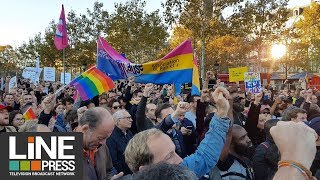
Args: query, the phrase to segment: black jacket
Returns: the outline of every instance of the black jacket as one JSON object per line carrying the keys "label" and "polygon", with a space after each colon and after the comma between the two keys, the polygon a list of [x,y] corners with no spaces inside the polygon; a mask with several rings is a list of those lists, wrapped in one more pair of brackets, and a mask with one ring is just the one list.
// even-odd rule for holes
{"label": "black jacket", "polygon": [[49,114],[45,114],[43,110],[40,114],[38,120],[39,118],[38,124],[43,124],[47,126],[48,126],[48,124],[51,118],[52,118],[52,114],[51,113]]}
{"label": "black jacket", "polygon": [[320,149],[318,146],[317,148],[317,152],[314,160],[312,165],[310,169],[313,174],[313,175],[317,177],[317,179],[319,179],[320,173]]}
{"label": "black jacket", "polygon": [[192,122],[189,119],[185,118],[181,121],[182,126],[188,129],[187,126],[192,127],[192,133],[189,135],[183,135],[183,138],[185,145],[187,153],[187,155],[190,155],[194,153],[196,149],[197,145],[196,140],[195,127],[194,127]]}
{"label": "black jacket", "polygon": [[250,138],[252,142],[255,147],[261,143],[265,141],[265,133],[257,127],[259,116],[261,105],[256,105],[253,103],[252,103],[249,110],[248,115],[247,121],[245,125],[245,128],[248,133],[248,137]]}
{"label": "black jacket", "polygon": [[137,131],[140,132],[155,127],[155,126],[149,118],[147,118],[145,114],[147,101],[147,97],[142,96],[140,103],[138,105],[136,113],[136,121]]}
{"label": "black jacket", "polygon": [[137,131],[136,120],[136,114],[138,105],[134,104],[133,104],[129,112],[130,116],[131,114],[132,120],[133,120],[132,125],[130,129],[130,131],[134,134],[135,134],[139,131]]}
{"label": "black jacket", "polygon": [[[280,156],[276,154],[278,154],[278,152],[275,143],[271,140],[267,139],[266,141],[257,146],[252,162],[254,171],[255,173],[255,178],[261,180],[270,180],[275,174],[277,170],[277,163],[279,160]],[[272,157],[271,154],[275,155],[277,155]]]}
{"label": "black jacket", "polygon": [[112,159],[112,162],[114,166],[118,172],[124,172],[125,176],[126,174],[130,174],[132,173],[130,169],[125,162],[124,152],[127,145],[130,139],[132,139],[133,135],[128,129],[126,136],[116,125],[111,135],[107,140],[107,145],[109,149],[110,154]]}
{"label": "black jacket", "polygon": [[187,153],[184,141],[183,136],[181,132],[181,131],[173,129],[172,127],[175,123],[174,122],[171,118],[171,115],[169,115],[156,127],[159,129],[163,132],[167,134],[172,140],[175,145],[176,149],[176,153],[182,158],[186,157],[187,155]]}

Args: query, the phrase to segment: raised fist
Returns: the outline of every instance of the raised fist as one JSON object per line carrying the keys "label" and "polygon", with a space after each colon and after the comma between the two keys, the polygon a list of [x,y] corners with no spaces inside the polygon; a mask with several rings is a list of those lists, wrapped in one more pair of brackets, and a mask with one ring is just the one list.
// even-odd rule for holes
{"label": "raised fist", "polygon": [[227,117],[228,111],[230,107],[230,105],[228,99],[230,99],[231,98],[229,93],[227,89],[223,87],[217,87],[215,91],[211,93],[211,96],[215,103],[216,103],[217,109],[217,115],[222,118]]}

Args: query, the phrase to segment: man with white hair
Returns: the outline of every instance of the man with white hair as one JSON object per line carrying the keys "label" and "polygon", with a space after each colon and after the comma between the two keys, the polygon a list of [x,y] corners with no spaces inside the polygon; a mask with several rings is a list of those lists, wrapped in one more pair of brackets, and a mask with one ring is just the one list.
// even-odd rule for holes
{"label": "man with white hair", "polygon": [[124,152],[129,141],[129,140],[133,138],[132,132],[128,129],[132,127],[131,126],[133,121],[130,114],[125,110],[118,110],[113,114],[113,118],[115,122],[115,126],[114,130],[111,135],[107,140],[107,145],[109,149],[113,164],[115,168],[118,172],[122,172],[126,175],[127,174],[132,174],[132,173],[125,161]]}

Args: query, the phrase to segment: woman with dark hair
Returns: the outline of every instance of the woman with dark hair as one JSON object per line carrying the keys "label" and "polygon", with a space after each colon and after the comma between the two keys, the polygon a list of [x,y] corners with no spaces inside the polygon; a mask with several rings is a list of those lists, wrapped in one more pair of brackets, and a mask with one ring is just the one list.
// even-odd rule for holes
{"label": "woman with dark hair", "polygon": [[117,111],[121,109],[122,109],[120,103],[121,102],[116,99],[111,99],[110,101],[109,99],[108,106],[110,108],[110,112],[113,114]]}
{"label": "woman with dark hair", "polygon": [[23,125],[25,121],[23,117],[23,116],[22,112],[18,111],[19,110],[16,110],[12,111],[9,115],[9,124],[14,127],[15,127],[18,132],[19,127]]}

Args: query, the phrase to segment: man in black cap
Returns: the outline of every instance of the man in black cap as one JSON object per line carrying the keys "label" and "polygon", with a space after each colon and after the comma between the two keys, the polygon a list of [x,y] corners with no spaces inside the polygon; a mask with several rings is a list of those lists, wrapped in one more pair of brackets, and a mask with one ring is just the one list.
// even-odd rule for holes
{"label": "man in black cap", "polygon": [[233,112],[234,124],[241,125],[239,126],[244,126],[244,124],[245,124],[247,120],[244,114],[243,115],[245,104],[245,99],[242,97],[238,96],[234,98],[233,105]]}
{"label": "man in black cap", "polygon": [[0,104],[0,133],[5,132],[16,132],[16,129],[12,126],[8,126],[9,124],[9,112],[13,111],[12,110],[12,107],[3,105],[4,104]]}

